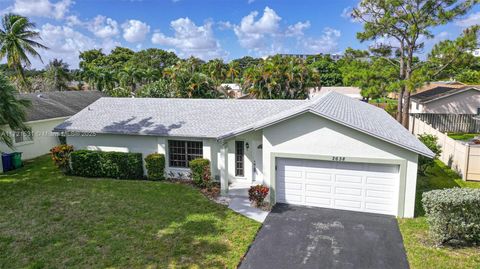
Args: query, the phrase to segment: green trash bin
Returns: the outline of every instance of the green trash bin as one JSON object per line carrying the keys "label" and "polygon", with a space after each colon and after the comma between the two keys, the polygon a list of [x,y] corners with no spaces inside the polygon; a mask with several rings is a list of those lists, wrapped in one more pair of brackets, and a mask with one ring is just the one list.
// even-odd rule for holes
{"label": "green trash bin", "polygon": [[17,169],[21,167],[22,167],[22,162],[21,155],[22,157],[22,152],[13,152],[12,155],[13,155],[12,158],[12,163],[14,168]]}

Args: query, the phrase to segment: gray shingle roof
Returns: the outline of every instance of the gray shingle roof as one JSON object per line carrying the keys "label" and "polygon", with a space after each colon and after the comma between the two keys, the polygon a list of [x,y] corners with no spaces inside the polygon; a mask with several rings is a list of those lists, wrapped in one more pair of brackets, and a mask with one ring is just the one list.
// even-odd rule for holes
{"label": "gray shingle roof", "polygon": [[26,115],[27,121],[32,121],[48,119],[71,116],[77,113],[90,104],[94,102],[104,95],[98,91],[64,91],[62,92],[57,91],[53,92],[32,93],[24,94],[20,94],[18,98],[31,100],[31,106],[27,108]]}
{"label": "gray shingle roof", "polygon": [[56,131],[69,131],[126,134],[135,134],[186,137],[206,137],[222,139],[257,129],[301,113],[311,112],[396,145],[426,156],[433,156],[432,152],[383,110],[368,104],[334,92],[330,92],[314,100],[247,100],[215,99],[167,99],[145,98],[102,98],[55,128]]}

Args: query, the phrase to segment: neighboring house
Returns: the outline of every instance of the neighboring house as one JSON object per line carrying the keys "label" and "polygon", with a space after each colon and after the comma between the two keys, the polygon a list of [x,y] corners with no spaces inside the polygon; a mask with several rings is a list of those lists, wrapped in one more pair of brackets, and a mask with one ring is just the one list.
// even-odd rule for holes
{"label": "neighboring house", "polygon": [[[30,159],[48,153],[51,148],[59,143],[59,139],[56,133],[52,132],[53,128],[98,99],[102,96],[101,92],[95,91],[70,91],[60,92],[45,92],[39,93],[21,94],[18,98],[31,100],[31,105],[26,112],[26,125],[31,128],[31,133],[19,132],[12,132],[12,136],[15,148],[11,149],[4,144],[0,143],[0,152],[10,152],[17,151],[22,152],[22,159]],[[2,127],[10,131],[9,127]]]}
{"label": "neighboring house", "polygon": [[476,114],[480,113],[480,88],[476,86],[465,86],[459,87],[438,86],[429,89],[421,91],[411,96],[410,113],[426,113],[449,114]]}
{"label": "neighboring house", "polygon": [[228,191],[229,183],[266,184],[271,188],[270,201],[302,205],[386,214],[404,217],[413,217],[417,174],[417,162],[419,154],[430,157],[434,154],[383,110],[334,92],[329,92],[313,100],[249,100],[227,99],[165,99],[143,98],[102,98],[55,128],[59,132],[68,131],[77,132],[76,136],[68,136],[66,141],[77,149],[86,149],[106,151],[139,152],[145,155],[156,152],[166,155],[166,172],[179,177],[189,174],[188,161],[201,157],[211,160],[211,168],[214,178],[220,181],[223,194]]}
{"label": "neighboring house", "polygon": [[[468,85],[457,81],[436,81],[434,82],[429,82],[420,87],[415,90],[415,93],[420,93],[424,91],[428,91],[429,90],[440,86],[444,87],[453,88],[461,88]],[[394,99],[398,99],[398,92],[391,92],[386,96],[389,98]]]}
{"label": "neighboring house", "polygon": [[330,87],[322,87],[318,89],[312,88],[310,91],[309,97],[312,98],[319,96],[331,91],[339,93],[358,100],[362,100],[363,98],[361,94],[361,89],[358,87],[352,87],[332,86]]}
{"label": "neighboring house", "polygon": [[219,86],[227,90],[228,92],[229,97],[237,98],[241,98],[239,97],[243,96],[242,89],[240,85],[235,83],[224,83]]}

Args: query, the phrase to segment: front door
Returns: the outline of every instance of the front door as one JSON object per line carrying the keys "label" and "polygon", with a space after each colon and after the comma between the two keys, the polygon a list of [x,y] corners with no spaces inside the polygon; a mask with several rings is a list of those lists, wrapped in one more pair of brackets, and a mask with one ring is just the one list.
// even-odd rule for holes
{"label": "front door", "polygon": [[252,148],[253,156],[253,179],[256,183],[263,184],[263,147],[261,141],[260,141],[253,143],[254,145],[253,150]]}

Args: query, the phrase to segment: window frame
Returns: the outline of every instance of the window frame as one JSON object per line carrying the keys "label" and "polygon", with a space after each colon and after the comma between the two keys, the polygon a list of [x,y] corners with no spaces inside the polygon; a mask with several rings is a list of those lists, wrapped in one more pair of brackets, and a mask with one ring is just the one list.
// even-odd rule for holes
{"label": "window frame", "polygon": [[238,177],[245,177],[245,141],[243,141],[237,140],[239,141],[235,141],[235,176]]}
{"label": "window frame", "polygon": [[168,167],[175,168],[189,168],[189,162],[194,159],[203,158],[203,141],[183,140],[167,140],[168,156]]}
{"label": "window frame", "polygon": [[[13,136],[13,141],[15,145],[19,145],[28,144],[34,143],[34,138],[32,132],[18,131],[14,131]],[[21,139],[21,141],[17,141],[17,137]]]}

